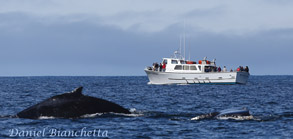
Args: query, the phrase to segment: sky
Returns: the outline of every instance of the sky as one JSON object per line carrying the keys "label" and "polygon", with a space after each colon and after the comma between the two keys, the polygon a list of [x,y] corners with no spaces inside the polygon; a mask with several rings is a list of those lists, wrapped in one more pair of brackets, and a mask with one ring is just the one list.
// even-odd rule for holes
{"label": "sky", "polygon": [[197,61],[206,57],[210,60],[215,58],[218,66],[225,66],[229,69],[235,69],[239,66],[249,66],[252,75],[293,75],[293,1],[288,0],[169,0],[50,0],[0,0],[0,76],[145,76],[144,68],[152,65],[153,62],[161,62],[163,57],[170,57],[180,46],[180,36],[186,35],[186,59]]}

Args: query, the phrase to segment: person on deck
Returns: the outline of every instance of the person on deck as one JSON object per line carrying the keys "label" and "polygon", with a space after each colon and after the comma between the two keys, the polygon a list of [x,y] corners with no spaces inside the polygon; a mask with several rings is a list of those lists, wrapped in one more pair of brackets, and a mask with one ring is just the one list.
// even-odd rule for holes
{"label": "person on deck", "polygon": [[218,72],[221,72],[221,67],[218,67]]}
{"label": "person on deck", "polygon": [[226,66],[224,66],[223,71],[223,72],[227,72]]}
{"label": "person on deck", "polygon": [[249,69],[247,65],[244,70],[247,72],[249,72]]}
{"label": "person on deck", "polygon": [[163,63],[162,69],[163,67],[163,72],[165,72],[166,68],[166,63]]}
{"label": "person on deck", "polygon": [[158,71],[159,65],[158,63],[155,63],[155,71]]}
{"label": "person on deck", "polygon": [[216,65],[214,68],[213,66],[213,72],[217,72],[218,67],[217,69]]}
{"label": "person on deck", "polygon": [[237,69],[237,71],[240,71],[240,65]]}

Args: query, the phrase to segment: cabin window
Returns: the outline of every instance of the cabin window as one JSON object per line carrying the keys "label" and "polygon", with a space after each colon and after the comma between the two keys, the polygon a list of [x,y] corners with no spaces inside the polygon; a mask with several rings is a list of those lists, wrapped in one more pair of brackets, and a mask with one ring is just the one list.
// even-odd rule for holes
{"label": "cabin window", "polygon": [[176,65],[174,69],[175,70],[182,70],[182,65]]}
{"label": "cabin window", "polygon": [[190,70],[197,70],[196,66],[190,66]]}
{"label": "cabin window", "polygon": [[198,66],[198,67],[201,72],[201,66]]}
{"label": "cabin window", "polygon": [[176,60],[172,60],[171,63],[174,64],[178,64],[178,61]]}
{"label": "cabin window", "polygon": [[186,61],[182,60],[180,60],[181,65],[182,64],[186,64]]}
{"label": "cabin window", "polygon": [[185,65],[183,67],[184,70],[189,70],[189,66]]}
{"label": "cabin window", "polygon": [[211,72],[215,70],[213,66],[205,66],[205,72]]}
{"label": "cabin window", "polygon": [[165,60],[167,59],[163,60],[163,64],[167,64],[167,60]]}

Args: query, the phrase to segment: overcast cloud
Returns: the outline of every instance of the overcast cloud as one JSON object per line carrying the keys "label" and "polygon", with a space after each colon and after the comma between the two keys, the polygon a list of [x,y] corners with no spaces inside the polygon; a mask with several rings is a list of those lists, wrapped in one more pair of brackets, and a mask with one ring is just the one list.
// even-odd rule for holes
{"label": "overcast cloud", "polygon": [[0,0],[0,61],[1,65],[0,76],[51,75],[145,75],[143,71],[144,67],[150,65],[154,62],[160,62],[162,57],[168,57],[179,48],[179,35],[184,32],[184,20],[186,25],[187,47],[191,54],[191,59],[198,60],[206,56],[211,59],[216,58],[219,65],[235,68],[240,65],[248,65],[251,69],[252,74],[260,75],[293,74],[292,68],[293,36],[293,1],[285,0],[203,0],[199,1],[189,0],[180,1],[176,0],[126,0],[122,1],[114,0],[31,0]]}

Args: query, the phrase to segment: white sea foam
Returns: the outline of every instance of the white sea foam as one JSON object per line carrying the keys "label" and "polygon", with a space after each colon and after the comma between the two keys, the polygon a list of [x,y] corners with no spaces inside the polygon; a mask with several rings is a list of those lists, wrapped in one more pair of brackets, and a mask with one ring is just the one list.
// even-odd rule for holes
{"label": "white sea foam", "polygon": [[56,117],[52,116],[41,116],[37,119],[56,119]]}
{"label": "white sea foam", "polygon": [[230,120],[228,119],[237,120],[252,120],[255,118],[252,116],[220,116],[215,118],[218,118],[216,119],[225,120]]}
{"label": "white sea foam", "polygon": [[95,113],[93,114],[86,114],[81,116],[81,118],[90,118],[103,115],[103,113]]}
{"label": "white sea foam", "polygon": [[[117,115],[126,116],[133,117],[137,117],[145,115],[143,113],[138,111],[134,108],[130,108],[129,111],[132,113],[130,114],[118,113],[110,112],[110,114]],[[91,118],[103,115],[105,113],[95,113],[93,114],[86,114],[79,117],[81,118]],[[41,116],[37,119],[55,119],[58,117],[50,116]]]}
{"label": "white sea foam", "polygon": [[196,116],[196,117],[191,118],[191,120],[199,120],[200,118],[200,116]]}
{"label": "white sea foam", "polygon": [[191,84],[183,83],[181,84],[176,84],[182,86],[190,85]]}
{"label": "white sea foam", "polygon": [[136,112],[136,109],[135,108],[131,108],[128,110],[132,113]]}
{"label": "white sea foam", "polygon": [[[230,120],[228,119],[237,120],[254,120],[256,119],[252,116],[218,116],[220,117],[216,117],[216,119],[225,120]],[[197,116],[190,119],[193,120],[197,120],[204,119],[206,118],[201,116]]]}
{"label": "white sea foam", "polygon": [[133,113],[129,114],[119,113],[112,113],[110,114],[123,116],[134,117],[139,117],[144,115],[141,113]]}

